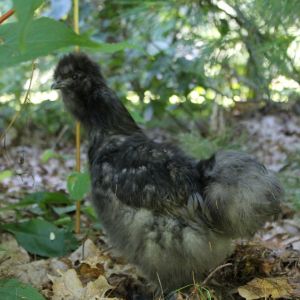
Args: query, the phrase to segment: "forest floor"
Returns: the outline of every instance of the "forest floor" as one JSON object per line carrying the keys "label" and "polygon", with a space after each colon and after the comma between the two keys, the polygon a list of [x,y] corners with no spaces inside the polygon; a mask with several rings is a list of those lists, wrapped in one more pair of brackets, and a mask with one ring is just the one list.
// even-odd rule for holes
{"label": "forest floor", "polygon": [[[285,187],[287,200],[283,207],[279,221],[269,223],[250,240],[237,240],[235,253],[217,270],[212,270],[203,283],[193,283],[188,296],[178,291],[175,298],[179,300],[184,299],[300,299],[300,143],[300,129],[299,118],[287,113],[275,115],[266,115],[240,121],[240,126],[246,128],[248,135],[247,150],[255,155],[271,169],[278,173]],[[35,287],[48,299],[133,299],[134,295],[146,293],[147,287],[144,279],[139,276],[135,268],[113,254],[107,243],[105,235],[91,217],[82,214],[82,233],[77,236],[80,244],[79,248],[69,255],[61,257],[44,258],[31,254],[18,244],[14,236],[5,232],[0,233],[0,278],[16,278]],[[0,220],[1,224],[48,216],[48,212],[37,209],[34,205],[3,210],[7,205],[18,204],[28,194],[41,191],[54,192],[66,192],[66,179],[75,166],[75,147],[68,142],[62,146],[58,146],[55,139],[48,139],[38,133],[34,137],[30,136],[17,142],[13,142],[1,149],[0,164]],[[73,218],[74,207],[63,215]],[[5,170],[13,171],[2,178]],[[82,162],[86,161],[85,155],[82,155]],[[87,149],[84,143],[82,153]],[[88,207],[88,200],[83,205]]]}

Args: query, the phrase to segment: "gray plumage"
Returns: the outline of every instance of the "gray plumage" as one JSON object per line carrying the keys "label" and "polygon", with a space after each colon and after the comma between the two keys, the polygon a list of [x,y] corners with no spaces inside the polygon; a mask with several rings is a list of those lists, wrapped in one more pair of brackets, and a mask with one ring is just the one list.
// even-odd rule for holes
{"label": "gray plumage", "polygon": [[279,212],[283,193],[280,183],[265,167],[248,154],[232,151],[220,151],[208,160],[199,161],[184,154],[178,148],[168,144],[159,144],[149,139],[136,124],[115,94],[106,84],[98,66],[84,54],[71,54],[61,59],[55,71],[53,88],[61,89],[65,106],[85,127],[89,135],[89,163],[92,180],[92,193],[93,203],[113,246],[131,262],[136,265],[150,281],[157,284],[159,276],[164,291],[171,291],[193,282],[193,276],[198,280],[202,279],[204,274],[224,261],[232,251],[232,239],[250,236],[266,222]]}

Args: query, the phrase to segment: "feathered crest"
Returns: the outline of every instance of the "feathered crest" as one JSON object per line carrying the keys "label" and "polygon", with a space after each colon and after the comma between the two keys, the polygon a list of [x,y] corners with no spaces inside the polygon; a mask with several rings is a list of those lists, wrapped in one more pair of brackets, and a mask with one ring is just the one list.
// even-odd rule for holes
{"label": "feathered crest", "polygon": [[71,73],[75,72],[79,72],[90,75],[88,76],[90,77],[94,77],[101,78],[102,81],[104,81],[99,65],[95,62],[89,57],[86,54],[79,52],[75,53],[71,53],[62,57],[59,62],[55,70],[54,75],[55,78],[59,76],[65,76]]}

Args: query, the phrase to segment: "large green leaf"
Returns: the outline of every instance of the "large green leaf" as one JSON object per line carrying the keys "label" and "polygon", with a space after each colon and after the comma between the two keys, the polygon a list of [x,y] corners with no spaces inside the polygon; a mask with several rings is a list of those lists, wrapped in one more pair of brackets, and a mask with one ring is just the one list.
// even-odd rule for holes
{"label": "large green leaf", "polygon": [[63,256],[65,255],[77,247],[77,242],[75,238],[71,232],[61,229],[50,223],[44,220],[38,219],[34,219],[29,221],[21,223],[15,224],[7,224],[0,226],[4,229],[14,234],[19,244],[29,252],[35,254],[42,256],[48,257]]}
{"label": "large green leaf", "polygon": [[9,300],[26,300],[24,299],[30,300],[28,299],[35,300],[44,300],[45,298],[35,289],[29,285],[21,282],[15,279],[1,279],[0,282],[0,299]]}
{"label": "large green leaf", "polygon": [[67,188],[70,195],[71,199],[76,200],[80,200],[87,195],[90,191],[91,186],[90,177],[88,173],[72,172],[69,176],[67,180]]}
{"label": "large green leaf", "polygon": [[34,12],[40,5],[44,3],[44,0],[13,0],[15,10],[18,22],[8,23],[0,26],[0,67],[5,67],[17,64],[23,61],[31,60],[40,56],[46,55],[58,49],[76,45],[83,47],[92,48],[102,52],[113,52],[132,47],[129,43],[118,43],[116,44],[102,43],[91,40],[87,35],[77,35],[71,28],[67,27],[64,23],[45,17],[34,19]]}
{"label": "large green leaf", "polygon": [[25,47],[25,39],[27,34],[28,28],[28,26],[33,18],[34,12],[44,1],[42,0],[31,0],[27,1],[19,0],[13,0],[14,5],[14,9],[18,20],[18,40],[19,48],[21,49]]}
{"label": "large green leaf", "polygon": [[18,22],[5,24],[0,26],[0,67],[9,66],[41,56],[46,55],[57,49],[75,45],[85,47],[96,48],[103,52],[114,52],[129,47],[128,43],[109,44],[105,43],[98,43],[91,40],[86,35],[78,35],[63,23],[44,17],[32,21],[28,24],[26,37],[20,49],[19,44],[20,27]]}

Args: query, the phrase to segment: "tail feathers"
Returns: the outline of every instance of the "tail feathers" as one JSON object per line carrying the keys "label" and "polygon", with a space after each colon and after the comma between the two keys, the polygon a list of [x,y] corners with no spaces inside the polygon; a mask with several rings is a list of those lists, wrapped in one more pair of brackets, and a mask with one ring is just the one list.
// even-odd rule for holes
{"label": "tail feathers", "polygon": [[276,177],[269,172],[263,165],[249,155],[244,153],[232,151],[223,151],[217,153],[208,160],[199,162],[197,167],[201,177],[204,196],[204,203],[205,209],[203,210],[204,218],[210,221],[212,227],[221,232],[234,238],[241,237],[250,236],[261,227],[267,221],[271,219],[280,212],[280,204],[283,198],[283,189]]}

